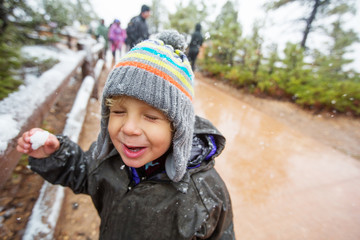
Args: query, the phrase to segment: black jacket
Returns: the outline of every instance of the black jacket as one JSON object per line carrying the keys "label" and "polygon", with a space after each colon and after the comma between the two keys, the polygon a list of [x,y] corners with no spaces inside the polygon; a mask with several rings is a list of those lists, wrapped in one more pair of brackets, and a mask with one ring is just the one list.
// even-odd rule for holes
{"label": "black jacket", "polygon": [[129,23],[126,32],[127,30],[127,37],[126,42],[131,48],[142,41],[148,39],[150,35],[148,30],[148,26],[145,19],[140,15],[133,17]]}
{"label": "black jacket", "polygon": [[[183,179],[179,183],[171,182],[165,173],[161,172],[133,186],[130,169],[126,167],[118,154],[108,158],[97,166],[91,166],[94,162],[91,157],[92,147],[87,152],[83,152],[78,145],[72,142],[66,137],[59,137],[61,144],[60,149],[50,157],[45,159],[38,159],[30,158],[31,169],[38,173],[51,183],[70,187],[76,193],[84,193],[90,195],[101,218],[100,239],[144,240],[149,239],[159,240],[204,239],[234,239],[232,207],[229,194],[223,181],[214,168],[214,159],[224,149],[225,139],[209,121],[196,117],[194,138],[196,139],[188,169]],[[217,151],[209,159],[205,160],[211,150]],[[211,147],[211,143],[209,135],[217,147]]]}
{"label": "black jacket", "polygon": [[195,30],[195,31],[192,35],[191,40],[189,46],[189,53],[196,53],[196,55],[199,51],[199,48],[202,46],[203,42],[203,38],[201,32],[201,25],[199,24],[197,24]]}

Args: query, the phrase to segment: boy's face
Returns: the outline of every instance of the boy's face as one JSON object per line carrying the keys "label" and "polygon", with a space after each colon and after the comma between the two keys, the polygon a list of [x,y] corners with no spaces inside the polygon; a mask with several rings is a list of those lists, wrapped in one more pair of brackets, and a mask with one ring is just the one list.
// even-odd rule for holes
{"label": "boy's face", "polygon": [[171,123],[162,112],[154,108],[142,101],[129,97],[124,97],[119,101],[115,101],[113,105],[110,108],[110,114],[108,126],[108,131],[113,144],[121,156],[126,165],[132,167],[139,168],[163,155],[168,149],[170,147],[172,138]]}

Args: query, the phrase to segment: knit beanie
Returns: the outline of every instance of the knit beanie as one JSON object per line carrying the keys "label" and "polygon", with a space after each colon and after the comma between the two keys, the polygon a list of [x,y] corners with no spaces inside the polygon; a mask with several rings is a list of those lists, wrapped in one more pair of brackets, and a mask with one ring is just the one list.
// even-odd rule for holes
{"label": "knit beanie", "polygon": [[109,75],[104,87],[102,99],[102,110],[101,129],[95,147],[94,156],[95,160],[100,161],[109,156],[115,149],[111,142],[107,127],[109,118],[109,109],[104,102],[106,98],[123,95],[130,96],[143,101],[155,108],[161,110],[168,118],[171,122],[174,130],[172,142],[165,164],[165,169],[168,176],[172,181],[176,182],[180,181],[186,172],[187,164],[191,151],[195,117],[192,101],[194,94],[193,83],[194,75],[188,60],[186,56],[183,52],[186,45],[184,37],[174,30],[168,30],[157,35],[155,39],[146,40],[136,45],[125,55],[119,61]]}
{"label": "knit beanie", "polygon": [[146,5],[142,5],[141,9],[141,13],[148,11],[150,11],[150,7]]}

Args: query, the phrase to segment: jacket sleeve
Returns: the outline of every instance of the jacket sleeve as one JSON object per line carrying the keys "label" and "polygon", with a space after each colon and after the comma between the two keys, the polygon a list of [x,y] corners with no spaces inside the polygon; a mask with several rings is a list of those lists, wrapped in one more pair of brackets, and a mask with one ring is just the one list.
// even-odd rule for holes
{"label": "jacket sleeve", "polygon": [[197,187],[199,191],[199,195],[202,200],[201,202],[206,210],[207,214],[206,221],[203,222],[201,228],[199,228],[195,235],[196,235],[197,239],[222,240],[234,240],[235,236],[233,226],[233,217],[232,206],[230,196],[225,184],[214,168],[204,172],[200,172],[193,176],[193,182]]}
{"label": "jacket sleeve", "polygon": [[235,240],[235,235],[233,227],[233,222],[231,222],[231,223],[228,227],[223,233],[220,239],[221,240]]}
{"label": "jacket sleeve", "polygon": [[29,157],[29,164],[32,170],[36,172],[40,175],[46,180],[53,184],[58,184],[69,187],[76,193],[87,193],[87,183],[88,175],[89,163],[91,159],[91,151],[85,152],[75,143],[71,141],[68,137],[59,135],[57,137],[60,142],[60,149],[47,158],[37,159],[38,158]]}
{"label": "jacket sleeve", "polygon": [[[213,232],[211,227],[207,230],[209,230],[208,235],[211,231],[212,232],[210,237],[209,235],[207,239],[232,240],[235,240],[235,235],[233,227],[233,217],[232,208],[229,196],[226,196],[223,200],[223,204],[217,207],[217,208],[221,207],[221,210],[215,208],[209,211],[209,215],[210,217],[208,222],[206,223],[215,226],[215,230],[214,228]],[[225,194],[228,194],[227,191],[224,191]]]}

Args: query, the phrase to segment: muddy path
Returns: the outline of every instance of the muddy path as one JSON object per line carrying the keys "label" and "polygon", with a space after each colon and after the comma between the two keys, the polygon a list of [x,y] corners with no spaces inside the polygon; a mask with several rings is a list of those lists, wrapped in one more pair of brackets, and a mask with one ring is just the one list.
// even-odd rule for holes
{"label": "muddy path", "polygon": [[[295,126],[292,122],[294,116],[289,116],[290,120],[286,123],[273,115],[286,110],[284,106],[263,103],[254,108],[255,97],[248,102],[242,101],[225,91],[218,91],[217,83],[209,84],[210,79],[197,81],[195,107],[198,114],[210,119],[227,138],[227,144],[223,153],[218,157],[216,167],[227,184],[232,198],[236,236],[243,239],[360,239],[360,229],[356,226],[360,219],[360,161],[350,156],[355,155],[357,149],[343,147],[340,151],[333,147],[334,139],[350,146],[346,134],[352,138],[354,129],[350,129],[346,132],[348,121],[337,121],[333,123],[321,121],[311,121],[303,126]],[[309,133],[322,130],[325,124],[331,134],[340,134],[331,140],[314,138]],[[298,121],[307,121],[306,114],[297,114]],[[286,111],[295,113],[301,110],[292,107]],[[339,126],[344,131],[338,131],[335,126]],[[274,108],[270,111],[262,111],[267,108]],[[352,127],[357,126],[358,122],[354,121]],[[284,113],[280,118],[287,118]]]}

